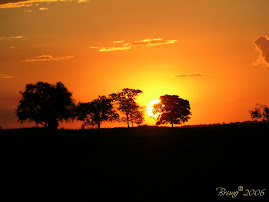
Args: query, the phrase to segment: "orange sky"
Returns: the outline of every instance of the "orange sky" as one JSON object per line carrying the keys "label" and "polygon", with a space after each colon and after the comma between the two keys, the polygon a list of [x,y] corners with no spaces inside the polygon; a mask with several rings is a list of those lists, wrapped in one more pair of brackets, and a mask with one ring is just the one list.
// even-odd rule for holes
{"label": "orange sky", "polygon": [[[156,99],[165,94],[175,94],[190,101],[192,116],[187,124],[204,124],[243,121],[250,120],[249,110],[254,108],[256,103],[269,105],[269,43],[268,34],[269,4],[268,0],[166,0],[90,0],[30,0],[26,1],[14,0],[1,0],[0,5],[0,125],[4,128],[24,127],[28,124],[19,124],[14,111],[20,98],[19,91],[24,89],[26,84],[40,81],[52,83],[62,81],[73,94],[75,101],[88,102],[96,98],[100,95],[107,95],[119,91],[124,88],[133,88],[140,89],[144,92],[138,99],[139,104],[144,107],[152,100]],[[146,115],[146,125],[155,123]],[[77,123],[66,127],[78,127]]]}

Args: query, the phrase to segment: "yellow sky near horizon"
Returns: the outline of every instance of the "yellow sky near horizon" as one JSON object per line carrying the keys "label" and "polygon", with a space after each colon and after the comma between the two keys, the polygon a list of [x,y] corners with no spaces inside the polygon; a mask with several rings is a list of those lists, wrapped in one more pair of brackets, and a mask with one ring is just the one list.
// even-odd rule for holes
{"label": "yellow sky near horizon", "polygon": [[[269,14],[267,10],[269,1],[263,0],[222,0],[218,1],[210,0],[170,0],[164,1],[154,0],[93,0],[89,1],[67,0],[30,0],[26,1],[14,0],[2,0],[0,4],[0,122],[1,128],[24,127],[28,125],[17,123],[15,112],[20,97],[19,92],[24,89],[26,84],[40,81],[52,83],[59,81],[63,82],[72,93],[76,102],[88,102],[96,98],[100,95],[107,95],[119,91],[124,88],[142,89],[143,93],[138,99],[139,104],[145,108],[147,103],[165,94],[175,94],[190,101],[192,116],[187,124],[205,124],[242,121],[250,120],[249,110],[254,108],[257,103],[269,105],[269,96],[268,92],[269,80],[269,40],[265,37],[269,34],[268,25]],[[146,114],[146,124],[155,124]],[[69,125],[65,127],[74,127],[74,123]]]}

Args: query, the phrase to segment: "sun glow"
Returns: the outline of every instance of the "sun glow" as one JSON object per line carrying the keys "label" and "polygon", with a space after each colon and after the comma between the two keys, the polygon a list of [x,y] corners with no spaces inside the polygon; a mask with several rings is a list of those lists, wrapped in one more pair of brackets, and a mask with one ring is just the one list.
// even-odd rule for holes
{"label": "sun glow", "polygon": [[153,115],[152,110],[153,110],[153,106],[158,103],[160,103],[160,100],[154,100],[150,101],[147,105],[146,111],[149,116],[153,118],[157,118],[158,116],[158,114]]}

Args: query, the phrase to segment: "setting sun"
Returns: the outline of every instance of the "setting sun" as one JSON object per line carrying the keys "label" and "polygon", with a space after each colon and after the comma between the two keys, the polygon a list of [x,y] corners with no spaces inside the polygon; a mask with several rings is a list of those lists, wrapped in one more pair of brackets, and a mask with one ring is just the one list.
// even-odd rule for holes
{"label": "setting sun", "polygon": [[26,198],[32,200],[56,198],[75,201],[119,201],[124,200],[177,201],[228,200],[232,198],[265,200],[269,194],[267,177],[269,118],[269,0],[91,0],[0,0],[0,150],[6,155],[0,160],[6,177],[1,177],[1,183],[5,185],[0,197],[14,200]]}
{"label": "setting sun", "polygon": [[147,104],[147,108],[146,109],[147,113],[150,117],[157,118],[158,116],[156,113],[153,117],[152,109],[153,111],[153,106],[158,103],[160,103],[160,100],[153,100],[151,101]]}

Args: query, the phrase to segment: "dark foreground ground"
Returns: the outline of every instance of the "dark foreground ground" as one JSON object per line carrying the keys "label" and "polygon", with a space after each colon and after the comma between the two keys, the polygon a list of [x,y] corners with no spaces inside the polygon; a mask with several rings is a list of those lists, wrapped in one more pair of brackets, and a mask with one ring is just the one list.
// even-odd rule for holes
{"label": "dark foreground ground", "polygon": [[[60,130],[55,134],[39,128],[6,130],[0,130],[1,178],[0,201],[102,201],[197,201],[208,201],[212,199],[216,201],[236,201],[240,200],[249,201],[265,201],[269,196],[268,165],[268,148],[269,124],[258,123],[254,124],[237,124],[201,127],[181,128],[166,128],[148,127],[109,129],[82,131]],[[239,186],[243,186],[243,189],[267,189],[264,196],[242,196],[246,191],[240,192],[236,198],[229,196],[218,196],[217,187],[222,187],[229,191],[237,191]]]}

